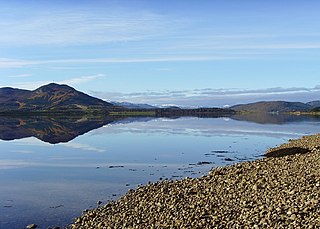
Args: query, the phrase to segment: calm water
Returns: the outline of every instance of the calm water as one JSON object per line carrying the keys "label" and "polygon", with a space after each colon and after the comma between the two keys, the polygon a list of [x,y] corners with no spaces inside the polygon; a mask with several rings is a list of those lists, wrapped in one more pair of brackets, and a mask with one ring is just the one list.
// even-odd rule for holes
{"label": "calm water", "polygon": [[39,224],[39,228],[46,228],[50,226],[65,226],[72,222],[73,218],[79,216],[83,210],[97,206],[97,201],[107,202],[118,198],[128,190],[151,181],[155,182],[161,179],[180,179],[187,176],[196,177],[206,173],[213,167],[259,158],[266,149],[300,136],[320,132],[320,120],[316,118],[304,117],[276,116],[239,116],[231,118],[209,118],[203,119],[188,117],[174,119],[164,118],[153,119],[149,118],[130,118],[123,120],[104,120],[80,117],[64,119],[48,118],[8,118],[0,117],[0,183],[0,228],[22,228],[31,223]]}

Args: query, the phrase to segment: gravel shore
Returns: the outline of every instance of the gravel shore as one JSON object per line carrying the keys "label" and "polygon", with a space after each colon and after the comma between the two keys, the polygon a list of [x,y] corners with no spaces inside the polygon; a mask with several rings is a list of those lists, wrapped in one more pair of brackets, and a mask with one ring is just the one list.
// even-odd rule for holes
{"label": "gravel shore", "polygon": [[218,168],[211,170],[208,175],[194,179],[188,178],[177,181],[165,181],[140,187],[136,190],[131,190],[123,197],[100,208],[91,210],[75,220],[75,223],[69,227],[86,229],[91,228],[320,228],[320,134],[317,135],[307,136],[297,140],[292,140],[287,143],[266,152],[267,158],[255,161],[241,163],[230,166]]}

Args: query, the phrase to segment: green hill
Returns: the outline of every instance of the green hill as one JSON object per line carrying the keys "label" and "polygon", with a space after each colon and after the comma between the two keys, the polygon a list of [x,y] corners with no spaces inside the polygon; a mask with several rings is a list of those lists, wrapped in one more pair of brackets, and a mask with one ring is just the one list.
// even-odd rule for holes
{"label": "green hill", "polygon": [[311,109],[311,105],[299,102],[295,102],[277,101],[264,101],[260,102],[245,104],[236,105],[231,107],[230,108],[237,111],[256,112],[268,112],[266,113],[275,112],[293,112],[297,111],[304,112],[308,111]]}

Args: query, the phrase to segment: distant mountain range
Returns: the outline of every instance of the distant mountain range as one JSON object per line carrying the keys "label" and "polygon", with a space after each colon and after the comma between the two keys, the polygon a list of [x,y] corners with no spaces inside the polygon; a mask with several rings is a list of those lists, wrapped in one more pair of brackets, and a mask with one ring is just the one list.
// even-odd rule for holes
{"label": "distant mountain range", "polygon": [[[294,111],[303,112],[316,111],[320,111],[320,100],[313,101],[306,103],[297,102],[277,101],[264,101],[252,103],[235,105],[230,107],[230,109],[237,111],[259,112],[264,113],[281,112],[279,113],[290,112],[296,112]],[[113,105],[123,107],[129,109],[159,109],[160,107],[153,106],[148,104],[137,104],[126,102],[111,102]],[[168,108],[173,109],[182,109],[176,106],[168,106],[160,108],[164,109]]]}
{"label": "distant mountain range", "polygon": [[288,112],[306,112],[316,110],[320,105],[320,101],[314,101],[306,103],[297,102],[275,101],[262,101],[260,102],[245,104],[236,105],[231,107],[230,108],[237,111],[258,112],[270,113],[271,112],[281,112],[279,113]]}
{"label": "distant mountain range", "polygon": [[[298,111],[302,112],[315,111],[320,111],[320,100],[313,101],[306,103],[297,102],[277,101],[264,101],[252,103],[235,105],[230,107],[230,109],[237,111],[259,112],[263,113],[282,112],[293,112]],[[116,106],[123,107],[129,109],[159,109],[160,107],[153,106],[148,104],[137,104],[126,102],[109,102]],[[175,109],[173,110],[179,109],[186,110],[175,106],[168,106],[160,108],[164,109]],[[188,110],[192,110],[190,107]]]}
{"label": "distant mountain range", "polygon": [[114,101],[110,102],[110,103],[116,106],[128,108],[126,109],[154,109],[158,108],[158,107],[147,104],[137,104],[126,102],[117,102]]}
{"label": "distant mountain range", "polygon": [[90,109],[98,109],[107,110],[114,107],[114,105],[76,90],[69,86],[52,83],[31,91],[27,90],[17,89],[7,87],[3,88],[0,88],[0,111],[62,111],[67,109],[71,109],[83,111]]}

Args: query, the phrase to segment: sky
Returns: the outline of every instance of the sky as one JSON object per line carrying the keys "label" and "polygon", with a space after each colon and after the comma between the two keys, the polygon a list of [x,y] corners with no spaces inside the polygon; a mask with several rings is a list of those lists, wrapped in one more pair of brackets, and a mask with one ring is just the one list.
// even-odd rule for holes
{"label": "sky", "polygon": [[0,87],[11,87],[33,90],[42,85],[50,83],[68,84],[76,89],[108,101],[122,101],[155,105],[176,105],[184,107],[222,107],[228,105],[266,100],[281,100],[306,102],[320,99],[320,1],[314,0],[303,1],[291,0],[118,0],[0,0]]}

